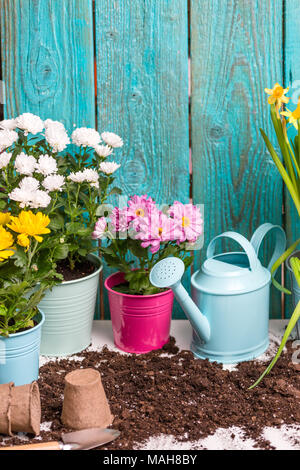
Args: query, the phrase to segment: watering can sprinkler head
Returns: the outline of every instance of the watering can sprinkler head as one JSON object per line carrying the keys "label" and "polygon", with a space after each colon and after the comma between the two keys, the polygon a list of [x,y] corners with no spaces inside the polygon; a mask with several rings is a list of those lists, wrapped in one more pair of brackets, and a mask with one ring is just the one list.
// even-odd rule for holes
{"label": "watering can sprinkler head", "polygon": [[172,289],[181,282],[181,279],[185,271],[185,266],[183,262],[180,258],[170,257],[171,258],[166,258],[158,262],[152,269],[150,273],[150,281],[153,286],[160,288],[167,288],[167,287]]}
{"label": "watering can sprinkler head", "polygon": [[158,262],[152,269],[150,273],[150,281],[153,286],[160,288],[171,288],[176,298],[186,314],[191,323],[194,330],[201,341],[207,342],[210,337],[210,326],[208,320],[200,311],[188,294],[186,290],[181,283],[181,279],[185,271],[185,266],[183,261],[179,258],[173,257],[169,257]]}

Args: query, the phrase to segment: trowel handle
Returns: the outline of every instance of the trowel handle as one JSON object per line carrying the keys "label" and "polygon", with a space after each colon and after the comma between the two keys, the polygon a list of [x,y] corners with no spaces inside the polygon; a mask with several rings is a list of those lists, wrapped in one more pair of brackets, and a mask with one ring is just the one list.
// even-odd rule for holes
{"label": "trowel handle", "polygon": [[276,235],[274,252],[270,261],[268,265],[268,270],[270,270],[277,259],[282,255],[285,250],[286,246],[286,235],[283,229],[278,225],[274,225],[270,223],[266,223],[258,227],[253,234],[250,242],[252,245],[257,255],[258,256],[261,245],[265,237],[269,232],[274,231],[275,235]]}
{"label": "trowel handle", "polygon": [[52,441],[51,442],[47,442],[32,444],[20,445],[5,447],[0,447],[0,451],[2,451],[13,450],[11,451],[19,450],[62,450],[62,446],[60,442]]}
{"label": "trowel handle", "polygon": [[199,309],[193,301],[186,290],[181,283],[179,283],[171,288],[172,289],[177,300],[181,306],[190,322],[194,330],[198,336],[201,341],[207,342],[210,337],[210,326],[208,321],[206,317],[201,313]]}

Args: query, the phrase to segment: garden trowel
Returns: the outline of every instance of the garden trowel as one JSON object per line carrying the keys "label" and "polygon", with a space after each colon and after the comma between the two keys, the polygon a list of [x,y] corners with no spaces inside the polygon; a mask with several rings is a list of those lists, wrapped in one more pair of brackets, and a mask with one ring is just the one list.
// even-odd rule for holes
{"label": "garden trowel", "polygon": [[113,429],[93,428],[62,434],[61,438],[63,442],[53,441],[34,444],[20,445],[21,446],[0,447],[0,450],[88,450],[105,444],[115,439],[120,435],[119,431]]}

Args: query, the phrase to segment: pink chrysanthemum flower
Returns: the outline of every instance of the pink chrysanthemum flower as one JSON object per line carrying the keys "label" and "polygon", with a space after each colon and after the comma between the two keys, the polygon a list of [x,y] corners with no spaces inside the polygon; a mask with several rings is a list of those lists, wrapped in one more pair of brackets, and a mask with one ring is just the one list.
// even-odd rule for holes
{"label": "pink chrysanthemum flower", "polygon": [[152,198],[146,195],[140,196],[134,195],[136,196],[132,196],[128,202],[128,215],[132,221],[131,228],[137,232],[141,229],[139,228],[141,220],[148,217],[149,218],[158,217],[159,211],[156,206]]}
{"label": "pink chrysanthemum flower", "polygon": [[149,215],[149,211],[155,207],[155,203],[152,198],[145,195],[139,196],[135,195],[129,199],[128,204],[128,214],[132,219],[132,220],[136,218],[137,217],[146,217]]}
{"label": "pink chrysanthemum flower", "polygon": [[134,238],[142,240],[141,247],[146,248],[150,246],[150,251],[155,254],[160,248],[160,243],[175,240],[179,234],[176,233],[176,228],[173,219],[167,216],[161,212],[157,211],[157,212],[152,213],[150,217],[146,217],[141,220],[139,226],[139,230]]}
{"label": "pink chrysanthemum flower", "polygon": [[199,236],[203,234],[203,221],[201,213],[199,208],[192,204],[183,204],[176,200],[170,208],[168,212],[171,217],[173,217],[175,226],[179,233],[178,240],[181,243],[186,241],[191,242],[195,242]]}
{"label": "pink chrysanthemum flower", "polygon": [[95,239],[105,238],[104,235],[106,231],[107,226],[107,222],[105,218],[106,217],[103,217],[99,218],[95,225],[94,230],[92,234],[92,238]]}
{"label": "pink chrysanthemum flower", "polygon": [[125,232],[129,229],[129,224],[132,219],[128,214],[128,208],[126,207],[122,209],[120,209],[117,207],[115,207],[110,215],[110,220],[113,227],[114,231],[119,232]]}

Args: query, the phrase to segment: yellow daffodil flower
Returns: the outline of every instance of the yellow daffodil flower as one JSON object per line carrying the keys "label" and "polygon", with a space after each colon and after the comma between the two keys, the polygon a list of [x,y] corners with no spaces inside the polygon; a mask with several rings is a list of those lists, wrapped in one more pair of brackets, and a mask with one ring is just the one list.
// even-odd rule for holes
{"label": "yellow daffodil flower", "polygon": [[10,222],[11,218],[10,214],[8,213],[0,212],[0,226],[3,226]]}
{"label": "yellow daffodil flower", "polygon": [[300,119],[300,101],[298,101],[298,103],[297,107],[293,112],[287,109],[279,114],[288,117],[288,122],[294,125],[294,126],[298,131],[298,119]]}
{"label": "yellow daffodil flower", "polygon": [[285,104],[289,102],[290,98],[283,96],[289,91],[289,87],[285,89],[280,85],[277,82],[272,89],[269,89],[265,88],[265,92],[270,95],[268,98],[268,103],[271,104],[278,104],[280,107],[282,103],[286,103]]}
{"label": "yellow daffodil flower", "polygon": [[13,246],[14,240],[12,234],[4,229],[3,226],[0,226],[0,262],[1,262],[7,259],[14,254]]}
{"label": "yellow daffodil flower", "polygon": [[50,221],[49,217],[39,212],[37,214],[33,214],[32,211],[22,211],[18,217],[11,216],[11,223],[7,224],[10,229],[20,234],[18,237],[18,244],[25,247],[28,247],[30,242],[29,237],[33,237],[37,242],[42,242],[43,237],[39,235],[50,233],[50,229],[46,228]]}

